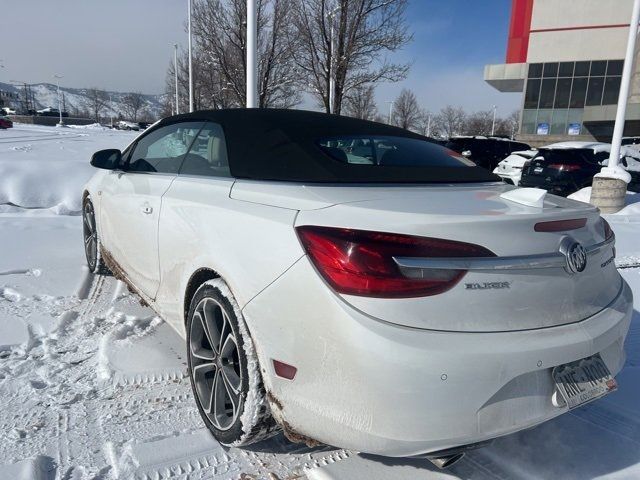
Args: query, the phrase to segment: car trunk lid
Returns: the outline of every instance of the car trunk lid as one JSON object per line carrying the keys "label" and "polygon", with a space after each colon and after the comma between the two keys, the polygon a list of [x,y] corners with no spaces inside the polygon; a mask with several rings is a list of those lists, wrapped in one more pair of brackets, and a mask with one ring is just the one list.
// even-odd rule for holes
{"label": "car trunk lid", "polygon": [[[541,208],[526,205],[506,199],[500,196],[514,187],[484,183],[483,185],[349,188],[341,187],[307,186],[307,193],[325,201],[327,208],[300,211],[295,226],[313,225],[404,234],[465,242],[481,246],[494,252],[498,259],[524,260],[521,268],[497,269],[471,269],[452,289],[437,295],[415,298],[373,298],[365,296],[341,295],[344,301],[372,317],[410,327],[439,330],[477,332],[519,330],[550,327],[580,321],[600,311],[614,299],[621,287],[621,281],[613,262],[613,246],[609,243],[589,253],[586,267],[580,272],[569,273],[561,248],[578,243],[588,250],[605,241],[603,224],[596,209],[589,205],[550,195],[546,196]],[[569,230],[551,231],[536,226],[566,220],[584,220],[583,226]],[[527,261],[532,257],[561,256],[562,262],[546,268],[532,267]]]}

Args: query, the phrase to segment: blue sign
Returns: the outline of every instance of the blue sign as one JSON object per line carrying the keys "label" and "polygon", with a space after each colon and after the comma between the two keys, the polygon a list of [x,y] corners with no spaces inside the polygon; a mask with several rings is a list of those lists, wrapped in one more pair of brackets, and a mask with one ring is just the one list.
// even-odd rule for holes
{"label": "blue sign", "polygon": [[537,135],[548,135],[550,131],[550,127],[549,123],[538,123],[537,126]]}
{"label": "blue sign", "polygon": [[570,123],[568,126],[568,135],[580,135],[581,131],[581,123]]}

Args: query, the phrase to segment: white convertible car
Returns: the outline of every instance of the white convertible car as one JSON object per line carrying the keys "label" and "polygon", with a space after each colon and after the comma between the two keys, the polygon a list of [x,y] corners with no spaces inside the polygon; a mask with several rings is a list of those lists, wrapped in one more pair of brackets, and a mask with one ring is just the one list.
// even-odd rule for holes
{"label": "white convertible car", "polygon": [[124,150],[97,151],[91,163],[100,169],[84,189],[84,240],[88,263],[93,272],[111,272],[134,290],[184,337],[194,395],[204,423],[223,445],[245,445],[267,437],[281,428],[291,441],[321,443],[387,456],[427,456],[440,466],[450,465],[465,451],[504,435],[534,426],[615,390],[615,377],[625,362],[623,347],[632,312],[632,293],[615,268],[614,234],[596,208],[535,189],[521,189],[499,182],[499,178],[419,135],[387,125],[305,111],[241,109],[200,112],[167,118],[151,127]]}

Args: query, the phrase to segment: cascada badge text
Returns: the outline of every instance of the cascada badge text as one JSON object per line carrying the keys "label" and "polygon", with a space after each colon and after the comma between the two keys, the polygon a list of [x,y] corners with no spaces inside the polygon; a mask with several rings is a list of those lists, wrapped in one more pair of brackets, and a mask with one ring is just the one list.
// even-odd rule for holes
{"label": "cascada badge text", "polygon": [[566,256],[566,267],[569,272],[573,274],[581,272],[585,270],[587,263],[587,255],[586,251],[582,245],[577,242],[573,242],[568,248],[565,254]]}

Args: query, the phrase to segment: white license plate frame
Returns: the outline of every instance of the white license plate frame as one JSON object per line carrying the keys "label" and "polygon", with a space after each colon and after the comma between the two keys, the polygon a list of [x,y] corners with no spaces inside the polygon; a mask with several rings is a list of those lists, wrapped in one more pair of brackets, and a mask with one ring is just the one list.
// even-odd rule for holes
{"label": "white license plate frame", "polygon": [[617,389],[617,383],[599,354],[597,354],[583,359],[555,367],[551,373],[556,386],[556,390],[564,400],[569,409],[573,409],[600,398]]}

